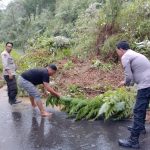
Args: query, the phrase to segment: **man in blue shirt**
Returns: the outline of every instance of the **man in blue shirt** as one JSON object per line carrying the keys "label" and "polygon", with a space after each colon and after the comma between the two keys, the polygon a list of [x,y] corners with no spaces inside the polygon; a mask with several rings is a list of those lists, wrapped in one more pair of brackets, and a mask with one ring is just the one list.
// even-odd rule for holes
{"label": "man in blue shirt", "polygon": [[18,80],[18,82],[19,86],[25,90],[29,94],[31,103],[33,107],[37,107],[35,106],[37,105],[41,113],[41,116],[48,116],[51,114],[47,112],[46,112],[43,106],[41,99],[40,94],[37,88],[35,87],[38,85],[43,84],[45,89],[53,95],[57,97],[60,97],[60,94],[53,89],[49,86],[49,77],[54,75],[56,73],[57,69],[57,68],[53,63],[46,68],[38,69],[33,69],[26,71],[23,73],[21,75]]}

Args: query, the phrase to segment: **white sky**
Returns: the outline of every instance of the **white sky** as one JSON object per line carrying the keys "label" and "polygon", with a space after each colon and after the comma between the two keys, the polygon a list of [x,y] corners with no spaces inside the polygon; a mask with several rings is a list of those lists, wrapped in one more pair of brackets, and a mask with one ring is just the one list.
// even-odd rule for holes
{"label": "white sky", "polygon": [[0,9],[4,9],[12,0],[0,0]]}

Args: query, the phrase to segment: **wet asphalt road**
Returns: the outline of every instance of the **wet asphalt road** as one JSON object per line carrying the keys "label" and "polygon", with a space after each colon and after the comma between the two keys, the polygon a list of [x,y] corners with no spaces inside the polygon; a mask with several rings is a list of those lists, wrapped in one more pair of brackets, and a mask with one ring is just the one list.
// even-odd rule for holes
{"label": "wet asphalt road", "polygon": [[[92,122],[86,121],[74,122],[74,120],[66,119],[65,113],[60,112],[52,110],[48,108],[46,108],[50,111],[54,113],[52,118],[41,118],[39,114],[38,110],[32,110],[31,106],[28,103],[24,102],[15,106],[10,106],[7,101],[7,97],[5,88],[0,89],[0,150],[125,150],[124,148],[120,148],[117,142],[119,138],[123,138],[129,135],[129,133],[126,128],[126,126],[131,124],[131,121],[109,122],[98,121]],[[142,135],[140,139],[141,146],[141,150],[150,150],[150,125],[146,125],[148,134]]]}

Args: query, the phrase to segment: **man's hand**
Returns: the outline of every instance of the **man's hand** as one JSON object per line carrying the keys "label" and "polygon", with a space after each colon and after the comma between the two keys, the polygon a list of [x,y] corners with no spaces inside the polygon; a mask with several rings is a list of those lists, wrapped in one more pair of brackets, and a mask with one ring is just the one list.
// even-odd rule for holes
{"label": "man's hand", "polygon": [[53,95],[59,98],[62,96],[52,88],[48,85],[50,84],[45,82],[43,84],[47,91],[51,93]]}
{"label": "man's hand", "polygon": [[9,79],[12,80],[13,79],[13,75],[11,74],[9,74]]}
{"label": "man's hand", "polygon": [[12,80],[13,78],[13,76],[10,70],[6,70],[8,74],[9,78],[9,80]]}
{"label": "man's hand", "polygon": [[125,81],[121,81],[118,86],[119,87],[125,86]]}
{"label": "man's hand", "polygon": [[61,96],[61,94],[59,93],[57,93],[57,97],[60,98]]}

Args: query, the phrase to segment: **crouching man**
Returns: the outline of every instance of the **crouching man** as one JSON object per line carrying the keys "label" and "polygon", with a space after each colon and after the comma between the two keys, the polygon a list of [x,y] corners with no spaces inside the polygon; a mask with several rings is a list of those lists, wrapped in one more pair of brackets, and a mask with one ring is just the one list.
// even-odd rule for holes
{"label": "crouching man", "polygon": [[18,84],[20,88],[24,89],[29,95],[32,107],[34,107],[38,106],[39,109],[41,113],[41,116],[47,116],[51,115],[51,114],[45,111],[43,104],[41,100],[40,93],[36,87],[38,85],[43,84],[45,89],[53,95],[57,97],[60,97],[60,94],[58,93],[53,89],[49,86],[49,77],[54,75],[56,72],[57,71],[57,67],[53,64],[52,64],[47,67],[48,68],[37,69],[33,69],[26,71],[19,76],[18,80]]}
{"label": "crouching man", "polygon": [[139,138],[140,134],[144,129],[145,131],[145,123],[146,111],[148,107],[150,98],[150,62],[145,56],[130,49],[130,48],[129,44],[125,41],[122,41],[117,44],[117,53],[120,58],[124,69],[125,75],[125,80],[119,84],[121,85],[119,86],[130,86],[133,82],[137,84],[137,87],[138,89],[136,101],[134,109],[134,119],[132,127],[130,131],[131,131],[131,136],[127,139],[120,139],[119,141],[119,145],[124,147],[131,148],[139,148]]}

